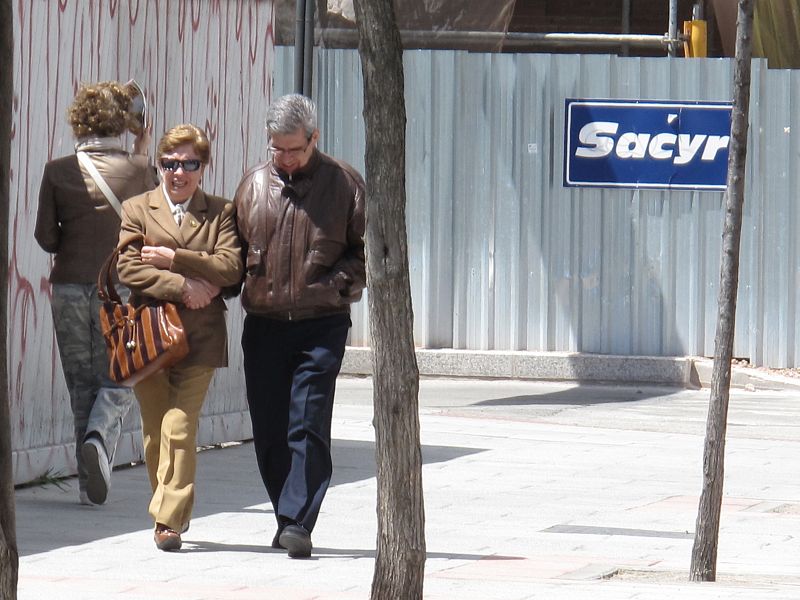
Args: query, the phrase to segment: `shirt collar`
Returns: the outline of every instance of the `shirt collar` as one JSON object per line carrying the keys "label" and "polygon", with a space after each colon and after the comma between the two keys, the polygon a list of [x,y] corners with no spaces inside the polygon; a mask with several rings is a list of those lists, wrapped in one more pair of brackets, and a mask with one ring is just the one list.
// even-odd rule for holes
{"label": "shirt collar", "polygon": [[[162,181],[161,187],[165,198],[168,204],[170,210],[174,215],[176,204],[171,199],[166,187],[166,186]],[[180,204],[181,204],[185,212],[188,212],[189,206],[193,198],[193,196]]]}

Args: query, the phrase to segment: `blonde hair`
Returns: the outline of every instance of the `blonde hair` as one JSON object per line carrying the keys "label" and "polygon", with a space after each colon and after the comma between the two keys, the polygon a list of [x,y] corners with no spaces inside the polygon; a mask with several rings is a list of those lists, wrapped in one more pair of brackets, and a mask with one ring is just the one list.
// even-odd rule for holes
{"label": "blonde hair", "polygon": [[207,164],[210,159],[210,143],[204,131],[192,124],[181,124],[170,128],[161,138],[157,147],[157,155],[160,157],[172,151],[179,146],[186,144],[191,144],[199,157],[202,163]]}
{"label": "blonde hair", "polygon": [[133,125],[131,116],[128,112],[131,102],[130,90],[117,81],[106,81],[93,84],[82,84],[67,112],[68,121],[76,138],[80,138],[88,136],[111,137],[119,136],[126,131]]}

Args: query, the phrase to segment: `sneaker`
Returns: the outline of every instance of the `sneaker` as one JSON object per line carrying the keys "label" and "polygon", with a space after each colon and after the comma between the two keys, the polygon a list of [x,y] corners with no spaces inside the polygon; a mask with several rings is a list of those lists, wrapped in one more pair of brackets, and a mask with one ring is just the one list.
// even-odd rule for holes
{"label": "sneaker", "polygon": [[86,491],[89,499],[92,503],[100,505],[105,503],[109,489],[111,469],[107,453],[101,440],[95,437],[89,437],[84,442],[81,449],[88,475]]}
{"label": "sneaker", "polygon": [[305,558],[310,557],[312,545],[310,534],[304,527],[298,524],[292,524],[286,526],[279,535],[279,544],[288,550],[288,556],[291,558]]}
{"label": "sneaker", "polygon": [[94,506],[94,503],[90,500],[86,491],[84,490],[80,490],[79,495],[79,502],[81,505]]}

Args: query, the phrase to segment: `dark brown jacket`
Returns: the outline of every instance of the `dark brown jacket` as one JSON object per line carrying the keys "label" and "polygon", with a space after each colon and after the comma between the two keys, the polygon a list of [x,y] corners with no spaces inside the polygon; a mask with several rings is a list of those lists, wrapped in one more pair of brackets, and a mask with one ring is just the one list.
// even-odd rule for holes
{"label": "dark brown jacket", "polygon": [[[96,283],[100,268],[117,243],[120,226],[120,218],[88,174],[83,175],[76,154],[49,161],[45,166],[40,189],[38,211],[35,229],[35,238],[44,251],[55,254],[50,279],[51,283]],[[123,151],[105,150],[87,152],[103,177],[120,202],[154,188],[157,184],[155,173],[146,156],[131,155]]]}
{"label": "dark brown jacket", "polygon": [[245,260],[245,277],[241,303],[247,312],[282,319],[302,319],[349,312],[349,304],[358,301],[366,284],[364,245],[364,208],[365,194],[363,178],[350,166],[316,150],[305,168],[291,176],[277,170],[271,161],[257,166],[246,173],[235,195],[237,222]]}

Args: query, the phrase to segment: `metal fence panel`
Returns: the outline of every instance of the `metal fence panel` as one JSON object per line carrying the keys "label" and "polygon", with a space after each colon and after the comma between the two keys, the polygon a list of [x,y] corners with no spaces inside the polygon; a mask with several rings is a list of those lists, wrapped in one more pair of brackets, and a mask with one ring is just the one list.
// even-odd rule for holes
{"label": "metal fence panel", "polygon": [[[74,141],[64,115],[80,82],[134,78],[144,86],[152,109],[154,145],[164,130],[178,123],[191,122],[205,129],[211,141],[212,161],[201,184],[207,192],[231,198],[245,166],[264,159],[263,119],[272,86],[272,42],[273,4],[271,0],[246,0],[234,3],[169,3],[152,0],[137,2],[100,2],[32,0],[14,3],[14,86],[10,179],[8,361],[15,484],[35,478],[48,470],[65,474],[75,470],[73,422],[54,337],[47,278],[52,258],[40,249],[33,238],[40,178],[46,161],[72,152]],[[244,391],[240,344],[242,312],[237,301],[229,302],[230,368],[217,370],[204,407],[198,439],[200,445],[243,439],[251,434]],[[116,454],[118,463],[143,458],[137,406],[126,419],[123,436]]]}
{"label": "metal fence panel", "polygon": [[[404,56],[407,117],[407,219],[416,344],[421,347],[487,350],[573,351],[630,355],[713,355],[724,204],[722,192],[566,188],[562,186],[564,98],[577,97],[726,102],[732,97],[732,61],[723,59],[626,58],[603,55],[484,54],[455,51],[408,50]],[[796,322],[800,276],[797,197],[798,117],[796,107],[798,72],[767,70],[764,61],[754,61],[750,140],[734,355],[775,367],[800,366],[800,342]],[[364,146],[360,63],[355,50],[317,50],[314,91],[320,106],[323,148],[363,169]],[[275,94],[291,91],[290,48],[278,48]],[[352,344],[369,345],[365,302],[355,308]]]}

